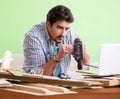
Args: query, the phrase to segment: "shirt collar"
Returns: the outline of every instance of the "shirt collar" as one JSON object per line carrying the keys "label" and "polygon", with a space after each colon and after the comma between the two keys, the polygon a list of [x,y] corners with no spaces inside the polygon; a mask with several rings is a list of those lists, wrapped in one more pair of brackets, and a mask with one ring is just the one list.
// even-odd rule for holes
{"label": "shirt collar", "polygon": [[44,22],[45,34],[47,41],[51,39],[46,26],[46,23]]}

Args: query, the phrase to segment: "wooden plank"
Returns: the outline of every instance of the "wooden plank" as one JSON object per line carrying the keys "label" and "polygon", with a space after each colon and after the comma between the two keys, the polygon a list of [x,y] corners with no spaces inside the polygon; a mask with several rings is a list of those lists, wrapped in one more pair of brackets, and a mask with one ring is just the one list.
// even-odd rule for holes
{"label": "wooden plank", "polygon": [[4,79],[0,79],[0,88],[1,88],[4,87],[2,88],[8,87],[12,87],[12,84]]}
{"label": "wooden plank", "polygon": [[6,90],[14,91],[19,92],[32,94],[37,95],[49,95],[53,93],[51,92],[46,89],[33,87],[34,86],[28,86],[16,84],[13,84],[13,86],[9,88],[6,88]]}
{"label": "wooden plank", "polygon": [[59,87],[55,86],[57,87],[50,85],[52,86],[48,85],[44,84],[45,85],[41,84],[38,85],[34,84],[23,84],[25,85],[21,84],[13,84],[13,86],[8,88],[5,88],[5,90],[13,91],[18,92],[30,94],[37,95],[43,95],[43,96],[47,95],[51,95],[66,94],[74,94],[78,92],[70,91],[70,90],[66,88]]}
{"label": "wooden plank", "polygon": [[[113,77],[106,77],[104,78],[100,78],[94,79],[96,78],[86,79],[89,81],[95,81],[103,83],[103,86],[116,86],[120,85],[120,79],[119,78],[113,79]],[[114,78],[115,78],[115,77],[114,76]]]}
{"label": "wooden plank", "polygon": [[43,95],[43,96],[47,95],[51,95],[66,94],[73,94],[78,93],[74,91],[70,91],[69,89],[61,87],[55,86],[44,84],[37,84],[29,83],[31,84],[28,83],[26,84],[13,84],[13,86],[9,88],[4,89],[7,90],[14,91],[24,93],[36,95]]}
{"label": "wooden plank", "polygon": [[34,82],[42,83],[49,84],[59,85],[72,86],[78,86],[86,88],[97,87],[103,86],[101,85],[103,84],[98,82],[92,81],[78,80],[74,80],[70,79],[66,80],[67,79],[60,79],[56,77],[48,76],[44,76],[29,74],[30,75],[26,74],[23,74],[23,76],[15,76],[7,72],[0,72],[0,78],[5,78],[17,80],[23,81]]}
{"label": "wooden plank", "polygon": [[22,83],[22,85],[31,86],[33,86],[39,88],[43,88],[47,89],[51,91],[63,93],[69,93],[71,91],[68,89],[63,87],[57,86],[53,85],[55,86],[46,84],[36,83]]}

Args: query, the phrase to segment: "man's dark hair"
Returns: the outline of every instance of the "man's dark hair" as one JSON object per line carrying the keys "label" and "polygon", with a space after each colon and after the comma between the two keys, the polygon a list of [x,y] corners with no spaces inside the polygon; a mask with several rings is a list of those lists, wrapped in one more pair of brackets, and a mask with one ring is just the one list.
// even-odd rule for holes
{"label": "man's dark hair", "polygon": [[73,16],[70,9],[62,5],[58,5],[54,7],[48,12],[47,17],[47,22],[48,20],[51,24],[51,27],[54,23],[55,22],[59,20],[61,20],[72,23],[74,20]]}

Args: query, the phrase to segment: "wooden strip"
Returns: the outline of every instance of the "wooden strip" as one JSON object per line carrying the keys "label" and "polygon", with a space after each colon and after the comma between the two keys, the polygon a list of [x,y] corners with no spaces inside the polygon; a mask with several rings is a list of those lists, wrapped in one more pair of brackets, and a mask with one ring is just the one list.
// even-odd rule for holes
{"label": "wooden strip", "polygon": [[106,78],[102,79],[103,78],[99,79],[86,79],[89,81],[95,81],[103,83],[103,86],[115,86],[120,85],[120,80],[116,79],[106,79],[108,78],[104,79]]}

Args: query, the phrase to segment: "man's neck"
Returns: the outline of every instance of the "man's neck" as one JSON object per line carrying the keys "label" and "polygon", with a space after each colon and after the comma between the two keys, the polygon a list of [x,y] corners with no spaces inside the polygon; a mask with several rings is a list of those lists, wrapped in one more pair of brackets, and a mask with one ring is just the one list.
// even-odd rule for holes
{"label": "man's neck", "polygon": [[52,39],[51,38],[52,43],[56,46],[58,46],[59,43],[55,41]]}

